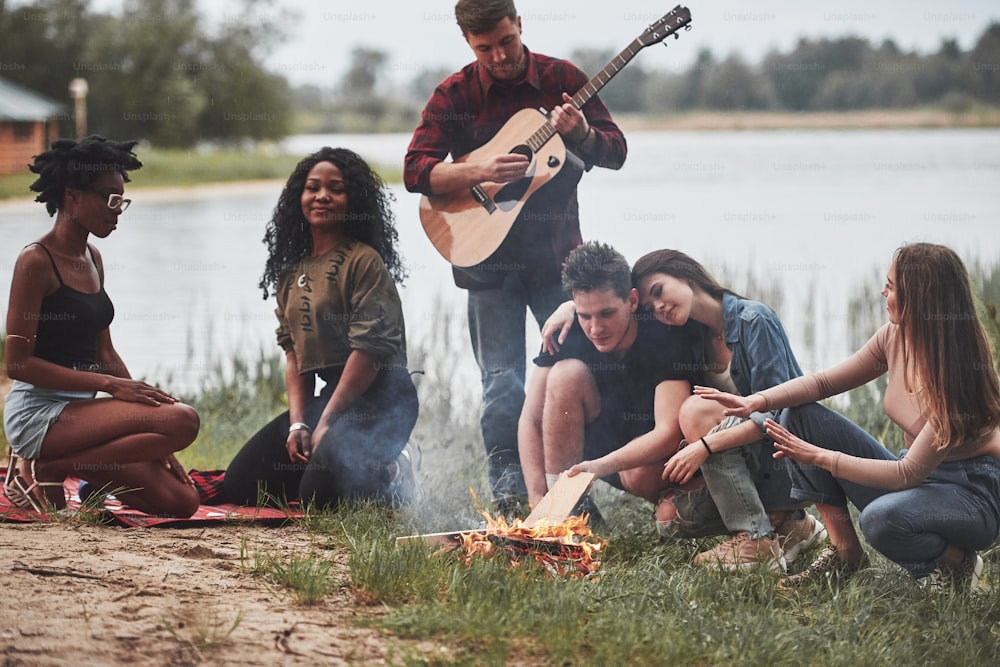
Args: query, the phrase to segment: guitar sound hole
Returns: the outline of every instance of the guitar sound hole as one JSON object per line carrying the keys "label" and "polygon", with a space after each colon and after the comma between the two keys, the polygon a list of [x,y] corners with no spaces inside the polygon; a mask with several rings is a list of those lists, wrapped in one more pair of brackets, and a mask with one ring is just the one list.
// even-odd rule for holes
{"label": "guitar sound hole", "polygon": [[525,156],[529,160],[533,160],[533,154],[531,150],[528,146],[522,144],[514,147],[508,152],[511,154],[519,154]]}

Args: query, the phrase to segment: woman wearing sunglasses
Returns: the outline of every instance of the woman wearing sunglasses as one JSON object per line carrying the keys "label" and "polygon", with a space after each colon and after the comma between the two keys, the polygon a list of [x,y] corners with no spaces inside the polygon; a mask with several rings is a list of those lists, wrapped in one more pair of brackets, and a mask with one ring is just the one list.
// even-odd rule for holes
{"label": "woman wearing sunglasses", "polygon": [[129,172],[142,166],[132,151],[136,142],[116,142],[94,135],[79,141],[57,140],[50,150],[36,156],[30,168],[39,178],[30,186],[55,222],[47,233],[21,251],[14,266],[6,322],[5,362],[8,376],[15,382],[5,400],[4,429],[12,451],[3,487],[5,495],[17,506],[41,512],[66,506],[63,484],[66,477],[78,477],[99,489],[113,490],[121,501],[149,513],[189,516],[199,507],[198,493],[173,454],[192,443],[200,426],[196,411],[154,386],[133,379],[112,344],[109,327],[115,311],[105,288],[102,256],[89,241],[90,237],[105,238],[116,229],[119,217],[131,201],[123,196]]}

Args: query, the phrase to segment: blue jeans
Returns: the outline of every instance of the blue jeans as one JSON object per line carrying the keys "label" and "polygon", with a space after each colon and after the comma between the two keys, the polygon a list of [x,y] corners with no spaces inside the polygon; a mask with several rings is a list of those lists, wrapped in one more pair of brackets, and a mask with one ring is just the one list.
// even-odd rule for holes
{"label": "blue jeans", "polygon": [[786,461],[772,459],[773,446],[770,439],[764,439],[754,443],[712,454],[701,468],[708,490],[729,533],[746,532],[753,537],[763,537],[772,534],[774,529],[767,512],[793,509],[802,505],[791,500],[791,485]]}
{"label": "blue jeans", "polygon": [[527,493],[521,470],[517,444],[517,427],[524,400],[526,349],[525,313],[529,307],[539,327],[567,297],[560,285],[533,290],[527,288],[516,274],[509,274],[500,289],[468,290],[468,325],[473,349],[481,374],[483,393],[481,427],[487,456],[489,482],[495,501],[527,500]]}
{"label": "blue jeans", "polygon": [[[861,511],[859,522],[863,534],[871,546],[918,578],[931,573],[948,545],[967,551],[978,551],[989,547],[996,538],[1000,527],[1000,460],[991,456],[981,456],[959,461],[942,463],[922,482],[913,488],[897,491],[868,487],[841,479],[818,467],[793,464],[790,468],[793,498],[844,508],[849,500]],[[790,431],[804,440],[821,447],[856,457],[881,460],[897,460],[906,454],[895,456],[871,436],[845,417],[818,404],[812,403],[783,411],[780,422]]]}
{"label": "blue jeans", "polygon": [[[308,463],[291,463],[286,448],[290,418],[288,410],[279,415],[251,437],[230,463],[224,479],[226,495],[230,502],[251,506],[257,503],[260,489],[279,501],[296,499],[315,502],[319,505],[335,505],[341,502],[368,499],[391,501],[386,487],[390,481],[387,467],[404,449],[418,415],[418,402],[416,390],[407,370],[383,370],[366,392],[334,423]],[[305,423],[314,428],[337,385],[331,378],[318,395],[310,399],[304,414]]]}

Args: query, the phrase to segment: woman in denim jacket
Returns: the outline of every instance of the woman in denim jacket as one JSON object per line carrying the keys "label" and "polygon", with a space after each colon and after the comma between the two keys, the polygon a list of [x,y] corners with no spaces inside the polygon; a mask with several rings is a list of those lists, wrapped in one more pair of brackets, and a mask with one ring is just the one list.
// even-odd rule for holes
{"label": "woman in denim jacket", "polygon": [[[755,412],[746,418],[726,417],[720,404],[693,395],[683,404],[678,419],[687,444],[666,463],[662,477],[682,486],[700,471],[730,539],[696,556],[693,563],[732,571],[760,564],[781,570],[808,545],[826,535],[823,525],[801,510],[791,510],[790,483],[784,461],[771,459],[771,445],[764,432],[764,421],[779,416],[774,412]],[[802,375],[778,316],[766,304],[746,299],[719,285],[703,266],[678,250],[658,250],[639,258],[633,269],[633,279],[644,307],[661,323],[678,327],[692,319],[704,325],[706,383],[718,389],[746,396]],[[664,537],[690,537],[720,532],[705,518],[704,501],[696,516],[684,516],[692,499],[676,495],[664,497],[657,509],[658,528]]]}

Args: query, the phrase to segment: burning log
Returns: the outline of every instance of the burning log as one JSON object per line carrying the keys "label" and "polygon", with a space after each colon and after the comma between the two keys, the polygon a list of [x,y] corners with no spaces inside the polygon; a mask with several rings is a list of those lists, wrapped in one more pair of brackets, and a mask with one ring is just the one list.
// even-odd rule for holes
{"label": "burning log", "polygon": [[590,540],[593,536],[588,524],[589,516],[569,516],[572,509],[593,482],[594,476],[590,472],[572,477],[563,474],[525,521],[517,519],[509,525],[503,517],[492,518],[488,513],[483,513],[487,523],[484,529],[410,536],[397,538],[397,544],[419,539],[430,546],[441,546],[449,550],[461,550],[467,565],[476,555],[490,555],[500,549],[510,554],[512,564],[518,566],[528,558],[542,564],[551,575],[590,575],[601,565],[598,556],[604,543]]}

